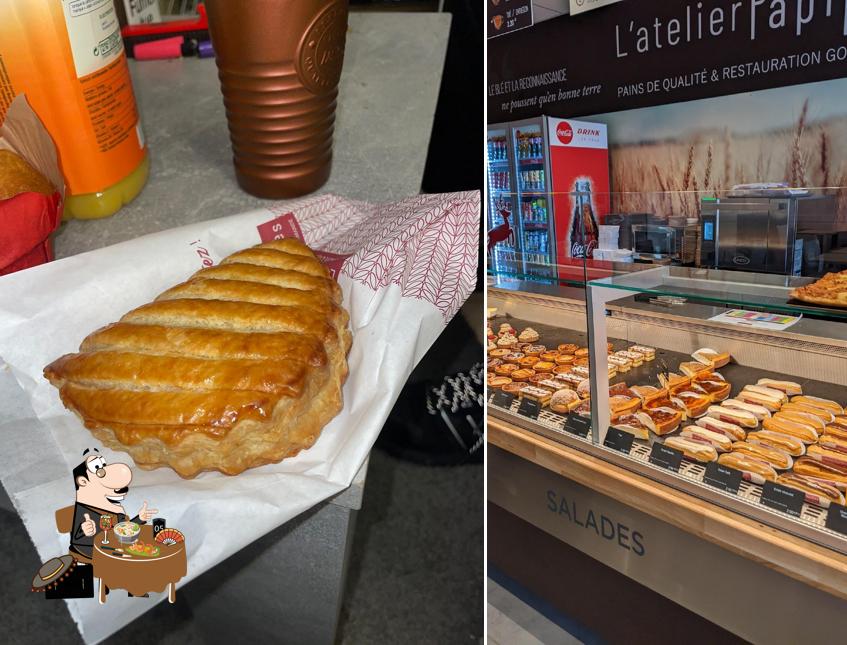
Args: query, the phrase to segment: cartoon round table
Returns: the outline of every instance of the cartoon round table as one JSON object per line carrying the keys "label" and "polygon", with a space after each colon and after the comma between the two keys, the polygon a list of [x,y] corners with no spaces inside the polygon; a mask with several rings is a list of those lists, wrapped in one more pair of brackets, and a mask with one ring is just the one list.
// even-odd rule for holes
{"label": "cartoon round table", "polygon": [[137,597],[150,592],[162,592],[167,586],[169,603],[175,603],[175,585],[187,572],[187,562],[185,542],[166,545],[154,541],[151,525],[143,525],[137,542],[158,547],[158,553],[154,555],[133,555],[129,549],[130,545],[120,543],[113,531],[109,531],[108,542],[104,545],[105,532],[100,532],[95,536],[92,561],[94,577],[99,581],[99,603],[104,604],[106,599],[105,588],[111,589],[124,589]]}

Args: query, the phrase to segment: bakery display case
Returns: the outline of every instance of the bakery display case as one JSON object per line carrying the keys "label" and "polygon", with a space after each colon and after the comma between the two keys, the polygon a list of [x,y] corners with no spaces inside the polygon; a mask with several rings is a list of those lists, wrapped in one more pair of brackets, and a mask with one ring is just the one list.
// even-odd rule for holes
{"label": "bakery display case", "polygon": [[[494,428],[506,427],[552,440],[591,458],[598,468],[613,467],[660,491],[670,489],[751,527],[749,531],[791,536],[793,542],[843,559],[847,552],[847,309],[838,302],[847,274],[797,275],[794,265],[786,273],[730,270],[677,262],[621,264],[586,258],[583,262],[584,278],[543,285],[521,281],[519,276],[489,273],[489,305],[495,314],[489,319],[488,410]],[[838,582],[840,596],[847,597],[847,587]],[[702,236],[701,221],[696,222],[695,235]]]}

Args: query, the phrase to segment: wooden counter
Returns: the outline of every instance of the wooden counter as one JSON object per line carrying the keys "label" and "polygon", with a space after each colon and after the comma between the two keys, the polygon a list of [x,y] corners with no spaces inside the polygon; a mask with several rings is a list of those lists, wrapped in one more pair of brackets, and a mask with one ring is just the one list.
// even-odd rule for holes
{"label": "wooden counter", "polygon": [[847,599],[847,557],[835,552],[729,511],[564,445],[488,416],[488,440],[491,444],[587,487],[736,554],[780,572],[801,582],[843,599]]}

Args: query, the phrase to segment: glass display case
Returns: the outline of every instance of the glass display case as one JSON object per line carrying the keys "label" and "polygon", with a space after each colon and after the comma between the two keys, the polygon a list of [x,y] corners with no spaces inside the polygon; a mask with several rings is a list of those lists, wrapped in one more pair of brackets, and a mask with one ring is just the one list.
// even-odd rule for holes
{"label": "glass display case", "polygon": [[[548,286],[522,280],[523,276],[489,271],[489,340],[488,385],[489,415],[524,431],[541,434],[657,484],[671,487],[722,509],[847,555],[847,545],[847,278],[840,256],[838,203],[830,191],[807,190],[804,196],[818,203],[799,203],[795,195],[765,196],[786,205],[754,203],[749,195],[698,195],[690,217],[661,219],[647,213],[615,213],[613,205],[625,201],[612,193],[613,213],[599,223],[600,253],[579,260],[583,280],[576,271]],[[642,195],[630,201],[640,205],[693,199],[691,195]],[[761,217],[781,220],[783,231],[754,220]],[[760,237],[769,231],[780,240],[769,244]],[[803,220],[803,210],[818,212],[815,220]]]}

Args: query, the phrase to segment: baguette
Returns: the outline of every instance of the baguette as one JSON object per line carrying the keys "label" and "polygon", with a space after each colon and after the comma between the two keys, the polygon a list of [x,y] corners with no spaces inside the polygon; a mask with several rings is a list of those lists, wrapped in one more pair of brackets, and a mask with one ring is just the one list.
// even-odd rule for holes
{"label": "baguette", "polygon": [[736,399],[740,401],[765,407],[771,412],[775,412],[781,409],[782,405],[782,402],[773,397],[750,390],[744,389],[736,395]]}
{"label": "baguette", "polygon": [[808,424],[798,422],[784,418],[773,417],[764,420],[762,425],[764,429],[795,437],[807,444],[812,444],[818,441],[818,434],[814,427]]}
{"label": "baguette", "polygon": [[696,420],[695,424],[710,431],[722,434],[732,441],[743,441],[746,437],[746,431],[741,427],[733,423],[729,423],[710,416],[706,416]]}
{"label": "baguette", "polygon": [[836,423],[825,425],[824,435],[825,434],[836,437],[840,439],[847,440],[847,426]]}
{"label": "baguette", "polygon": [[828,410],[804,403],[792,401],[783,405],[781,411],[794,411],[812,414],[828,424],[834,422],[835,416]]}
{"label": "baguette", "polygon": [[781,450],[794,457],[802,456],[806,451],[806,446],[801,440],[793,436],[767,430],[763,430],[756,432],[752,432],[747,435],[747,441],[749,442],[767,446]]}
{"label": "baguette", "polygon": [[664,442],[665,445],[681,451],[685,457],[691,460],[703,463],[707,463],[717,460],[718,456],[717,450],[710,444],[680,436],[668,437]]}
{"label": "baguette", "polygon": [[780,390],[760,385],[750,385],[746,385],[743,389],[747,391],[756,393],[765,396],[773,398],[781,404],[789,402],[789,399],[786,393]]}
{"label": "baguette", "polygon": [[707,411],[707,415],[725,422],[732,423],[747,428],[756,428],[758,425],[758,420],[752,413],[742,410],[722,406],[710,406]]}
{"label": "baguette", "polygon": [[776,380],[767,378],[762,378],[757,381],[757,385],[779,390],[790,396],[802,394],[802,388],[800,384],[789,381]]}
{"label": "baguette", "polygon": [[782,410],[774,415],[777,419],[784,419],[812,426],[819,435],[824,431],[826,424],[818,417],[812,414],[804,412],[800,412],[795,410]]}
{"label": "baguette", "polygon": [[835,450],[831,450],[818,445],[812,445],[807,447],[807,456],[826,465],[847,469],[847,454]]}
{"label": "baguette", "polygon": [[844,496],[834,485],[793,473],[785,473],[778,476],[777,483],[805,492],[805,501],[824,508],[828,508],[832,502],[839,504],[844,505],[845,501]]}
{"label": "baguette", "polygon": [[829,482],[842,491],[847,490],[847,468],[841,468],[825,464],[808,457],[801,457],[795,463],[793,472],[821,481]]}
{"label": "baguette", "polygon": [[766,462],[751,456],[745,453],[735,452],[731,452],[720,455],[718,459],[719,464],[736,469],[741,471],[744,479],[753,483],[761,485],[766,481],[776,481],[778,475],[774,468]]}
{"label": "baguette", "polygon": [[764,406],[746,402],[736,399],[727,399],[721,404],[722,406],[745,411],[752,413],[759,421],[771,416],[771,411]]}
{"label": "baguette", "polygon": [[721,433],[710,430],[697,425],[689,425],[682,429],[680,436],[696,441],[708,444],[720,452],[728,452],[731,450],[732,442],[727,436]]}
{"label": "baguette", "polygon": [[847,454],[847,439],[830,434],[824,433],[819,440],[818,445],[829,450],[833,450],[838,452]]}
{"label": "baguette", "polygon": [[834,401],[818,397],[806,395],[801,395],[792,397],[791,401],[797,403],[804,403],[818,408],[822,408],[830,412],[834,415],[842,415],[845,413],[844,409],[841,405]]}
{"label": "baguette", "polygon": [[787,470],[791,468],[793,464],[793,459],[789,454],[779,449],[760,444],[746,442],[733,442],[732,447],[732,452],[739,452],[768,463],[777,470]]}

